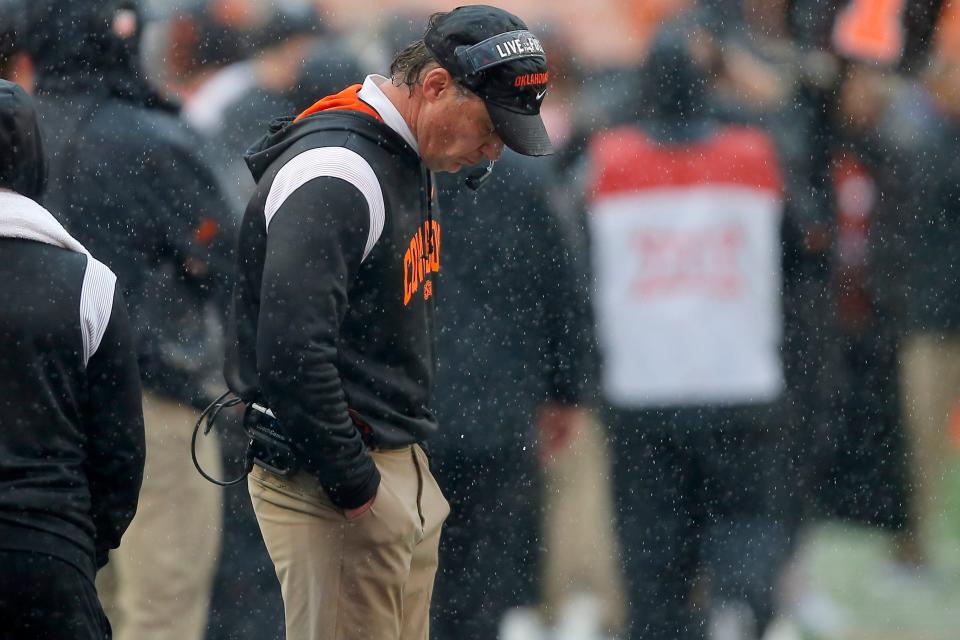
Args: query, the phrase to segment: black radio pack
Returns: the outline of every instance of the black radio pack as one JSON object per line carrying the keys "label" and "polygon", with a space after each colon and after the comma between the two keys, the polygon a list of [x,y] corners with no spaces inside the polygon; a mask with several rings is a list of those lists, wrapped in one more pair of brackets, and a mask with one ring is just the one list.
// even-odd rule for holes
{"label": "black radio pack", "polygon": [[270,409],[257,403],[250,403],[244,415],[244,427],[249,437],[247,456],[256,464],[277,475],[284,476],[290,476],[296,473],[299,469],[295,454],[288,438],[283,434],[276,417]]}

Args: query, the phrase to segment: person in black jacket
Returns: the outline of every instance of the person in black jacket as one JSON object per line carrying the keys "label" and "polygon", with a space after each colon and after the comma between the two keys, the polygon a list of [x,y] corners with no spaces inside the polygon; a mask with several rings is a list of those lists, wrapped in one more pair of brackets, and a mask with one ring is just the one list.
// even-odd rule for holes
{"label": "person in black jacket", "polygon": [[[440,549],[440,565],[432,619],[437,638],[494,639],[504,614],[510,607],[535,603],[543,509],[540,463],[562,450],[588,422],[585,408],[595,400],[596,367],[592,317],[585,275],[577,271],[589,259],[572,226],[549,204],[549,185],[555,176],[544,163],[506,151],[485,185],[476,192],[465,189],[455,175],[438,176],[440,204],[450,230],[445,236],[445,277],[438,289],[438,372],[434,408],[445,427],[430,442],[431,456],[452,508]],[[561,434],[549,427],[558,422],[571,433]]]}
{"label": "person in black jacket", "polygon": [[317,102],[295,119],[277,123],[246,159],[258,184],[240,231],[233,331],[226,372],[231,387],[243,400],[271,410],[278,422],[273,428],[288,440],[301,473],[255,466],[248,483],[261,530],[282,586],[288,639],[392,638],[425,640],[441,528],[449,507],[433,477],[421,445],[438,427],[429,405],[434,373],[434,284],[442,264],[441,220],[434,206],[433,171],[450,171],[498,158],[505,144],[526,155],[544,155],[552,151],[538,111],[547,86],[546,59],[539,41],[517,17],[492,7],[470,6],[432,16],[424,38],[403,50],[393,61],[390,79],[378,75]]}
{"label": "person in black jacket", "polygon": [[[907,524],[898,540],[897,559],[920,576],[936,565],[935,530],[944,506],[943,479],[951,430],[960,418],[960,302],[955,292],[960,270],[956,255],[960,240],[960,158],[955,151],[960,137],[960,108],[955,96],[960,95],[960,63],[946,55],[934,56],[924,76],[919,100],[900,87],[875,129],[859,132],[854,142],[868,169],[875,173],[880,192],[875,223],[869,235],[870,249],[876,256],[868,285],[881,316],[896,337],[896,357],[887,360],[899,366],[898,384],[907,450]],[[905,113],[914,103],[926,105],[922,111]],[[914,130],[904,126],[912,119],[919,123]]]}
{"label": "person in black jacket", "polygon": [[[139,67],[138,44],[142,26],[137,4],[130,0],[91,3],[44,0],[25,3],[23,45],[35,65],[38,108],[51,152],[50,187],[43,203],[63,217],[66,228],[117,273],[119,287],[129,304],[141,371],[148,451],[141,507],[122,545],[98,580],[101,596],[119,638],[141,640],[160,632],[179,639],[200,640],[205,633],[211,587],[220,547],[221,491],[195,474],[189,452],[191,430],[198,411],[222,384],[219,373],[220,335],[217,331],[229,268],[230,211],[218,188],[215,175],[201,155],[198,139],[148,85]],[[214,440],[200,452],[204,467],[218,474],[219,454]]]}
{"label": "person in black jacket", "polygon": [[4,638],[110,638],[110,629],[94,589],[95,572],[106,564],[109,551],[117,547],[136,510],[144,463],[144,435],[139,376],[131,332],[115,275],[64,230],[54,217],[36,202],[46,183],[46,160],[33,104],[22,87],[0,80],[0,381],[0,549],[0,628]]}

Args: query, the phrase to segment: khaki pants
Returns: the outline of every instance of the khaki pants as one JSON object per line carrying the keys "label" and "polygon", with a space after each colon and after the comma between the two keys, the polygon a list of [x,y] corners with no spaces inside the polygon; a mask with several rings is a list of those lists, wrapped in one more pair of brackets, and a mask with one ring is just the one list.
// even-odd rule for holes
{"label": "khaki pants", "polygon": [[910,513],[915,524],[914,533],[923,548],[930,544],[931,527],[936,520],[937,508],[937,492],[943,482],[944,454],[946,447],[946,428],[950,414],[960,398],[960,335],[917,334],[906,337],[900,349],[902,389],[906,431],[909,439],[908,448],[911,454],[911,480],[913,484]]}
{"label": "khaki pants", "polygon": [[600,623],[610,632],[619,632],[625,627],[626,611],[623,582],[619,567],[619,546],[615,535],[610,456],[605,442],[604,427],[595,419],[589,419],[581,428],[567,449],[546,463],[544,482],[544,545],[546,549],[543,573],[543,612],[548,622],[553,623],[567,601],[580,591],[598,598]]}
{"label": "khaki pants", "polygon": [[[122,539],[121,546],[111,554],[109,564],[97,575],[97,588],[117,640],[201,640],[205,636],[212,583],[220,549],[222,529],[222,489],[202,479],[193,466],[190,453],[191,430],[199,414],[192,408],[145,391],[143,397],[146,446],[145,470],[137,513]],[[216,438],[205,438],[198,448],[199,461],[209,473],[219,477],[222,463]]]}
{"label": "khaki pants", "polygon": [[381,475],[381,483],[372,508],[351,522],[333,505],[315,477],[303,472],[287,480],[255,466],[247,482],[263,538],[280,582],[284,605],[287,640],[429,640],[429,609],[436,570],[441,527],[450,509],[431,473],[425,455],[418,445],[390,451],[374,451],[372,455]]}

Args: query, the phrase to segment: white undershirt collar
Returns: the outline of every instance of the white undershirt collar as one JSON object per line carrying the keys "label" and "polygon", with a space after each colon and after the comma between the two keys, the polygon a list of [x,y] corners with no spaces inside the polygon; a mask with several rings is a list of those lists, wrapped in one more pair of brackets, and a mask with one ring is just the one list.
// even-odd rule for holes
{"label": "white undershirt collar", "polygon": [[412,131],[395,106],[378,86],[389,79],[376,73],[367,76],[358,94],[359,98],[376,110],[386,124],[397,133],[419,154],[419,149]]}

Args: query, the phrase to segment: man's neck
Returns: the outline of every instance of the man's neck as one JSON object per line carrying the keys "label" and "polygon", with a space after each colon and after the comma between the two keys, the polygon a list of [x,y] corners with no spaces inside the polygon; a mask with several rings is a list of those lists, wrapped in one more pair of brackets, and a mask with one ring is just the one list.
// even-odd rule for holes
{"label": "man's neck", "polygon": [[406,85],[396,86],[389,78],[379,85],[380,90],[396,108],[414,136],[414,140],[419,140],[417,125],[417,118],[419,114],[419,100],[417,100],[415,95],[411,95],[410,89]]}

